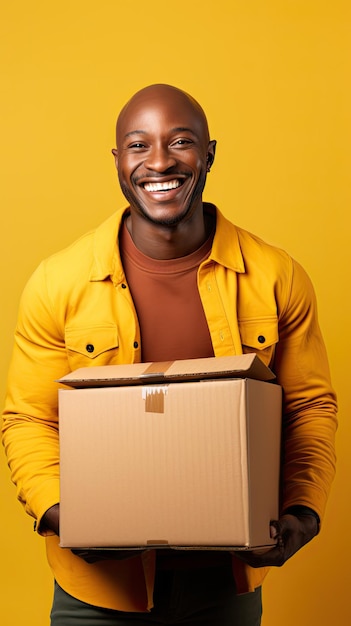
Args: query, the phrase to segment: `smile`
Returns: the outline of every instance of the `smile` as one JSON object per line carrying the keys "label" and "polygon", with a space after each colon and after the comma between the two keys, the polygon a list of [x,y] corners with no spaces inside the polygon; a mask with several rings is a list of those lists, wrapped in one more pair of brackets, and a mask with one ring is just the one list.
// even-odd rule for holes
{"label": "smile", "polygon": [[177,188],[181,186],[182,182],[178,179],[163,182],[144,183],[144,189],[149,192],[163,192],[172,190]]}

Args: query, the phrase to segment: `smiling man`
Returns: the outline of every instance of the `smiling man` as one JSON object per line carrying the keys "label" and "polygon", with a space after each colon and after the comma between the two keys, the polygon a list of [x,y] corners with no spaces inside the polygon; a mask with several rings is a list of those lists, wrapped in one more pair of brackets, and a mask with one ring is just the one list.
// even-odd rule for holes
{"label": "smiling man", "polygon": [[214,159],[216,141],[210,141],[206,117],[198,104],[180,90],[165,85],[157,85],[145,89],[134,96],[121,112],[117,124],[117,150],[113,150],[121,188],[132,209],[132,217],[128,218],[127,225],[135,243],[142,252],[155,258],[177,258],[195,251],[203,242],[211,225],[205,221],[202,204],[202,194],[208,172]]}
{"label": "smiling man", "polygon": [[[261,622],[261,586],[269,566],[280,566],[318,533],[334,473],[335,458],[336,400],[330,381],[327,357],[318,324],[314,291],[305,271],[289,255],[230,223],[215,206],[201,200],[205,182],[214,160],[216,142],[210,139],[206,116],[194,98],[170,85],[152,85],[136,93],[121,111],[117,124],[117,147],[113,150],[119,181],[128,205],[67,249],[44,261],[29,280],[21,300],[4,414],[3,438],[18,496],[46,540],[48,557],[56,581],[51,626],[174,624],[210,626],[258,626]],[[281,518],[272,521],[271,532],[277,544],[265,553],[249,552],[239,555],[213,551],[147,551],[117,561],[115,552],[74,552],[59,548],[59,454],[57,380],[78,367],[241,354],[254,351],[275,373],[284,390]],[[99,516],[92,503],[92,515]]]}

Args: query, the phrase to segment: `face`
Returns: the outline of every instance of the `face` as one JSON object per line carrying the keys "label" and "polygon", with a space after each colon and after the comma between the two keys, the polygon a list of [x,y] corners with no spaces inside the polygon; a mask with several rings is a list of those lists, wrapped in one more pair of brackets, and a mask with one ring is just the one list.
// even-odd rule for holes
{"label": "face", "polygon": [[122,112],[117,125],[117,148],[114,152],[121,188],[131,207],[131,211],[156,224],[171,226],[190,218],[195,212],[202,209],[202,195],[207,173],[214,157],[215,143],[209,141],[207,122],[200,108],[184,92],[165,86],[156,86],[138,93],[128,104]]}

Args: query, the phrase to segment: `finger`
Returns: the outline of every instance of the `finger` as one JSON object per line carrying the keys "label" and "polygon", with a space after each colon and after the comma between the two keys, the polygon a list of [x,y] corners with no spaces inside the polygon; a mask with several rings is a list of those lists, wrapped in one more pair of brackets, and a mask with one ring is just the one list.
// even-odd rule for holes
{"label": "finger", "polygon": [[270,527],[271,537],[277,541],[277,544],[285,544],[287,540],[289,535],[297,529],[297,518],[289,515],[284,515],[278,520],[272,520],[270,523]]}
{"label": "finger", "polygon": [[281,535],[281,526],[279,521],[277,520],[272,520],[270,523],[270,535],[272,539],[276,539],[277,537]]}
{"label": "finger", "polygon": [[282,566],[286,560],[285,552],[284,547],[278,545],[266,551],[253,551],[237,552],[236,555],[239,559],[243,561],[252,567],[256,568],[261,567],[275,566],[278,567]]}

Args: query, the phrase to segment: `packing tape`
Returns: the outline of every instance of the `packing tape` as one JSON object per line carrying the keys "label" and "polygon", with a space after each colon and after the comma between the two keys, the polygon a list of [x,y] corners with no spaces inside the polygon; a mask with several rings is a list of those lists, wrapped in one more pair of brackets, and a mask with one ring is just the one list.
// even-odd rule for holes
{"label": "packing tape", "polygon": [[155,386],[151,385],[142,387],[142,398],[145,402],[145,412],[154,413],[164,413],[164,398],[168,391],[168,387],[163,385],[164,386]]}
{"label": "packing tape", "polygon": [[162,362],[154,362],[149,365],[144,371],[142,375],[144,378],[144,376],[155,375],[164,375],[167,370],[173,365],[174,361],[166,361]]}

